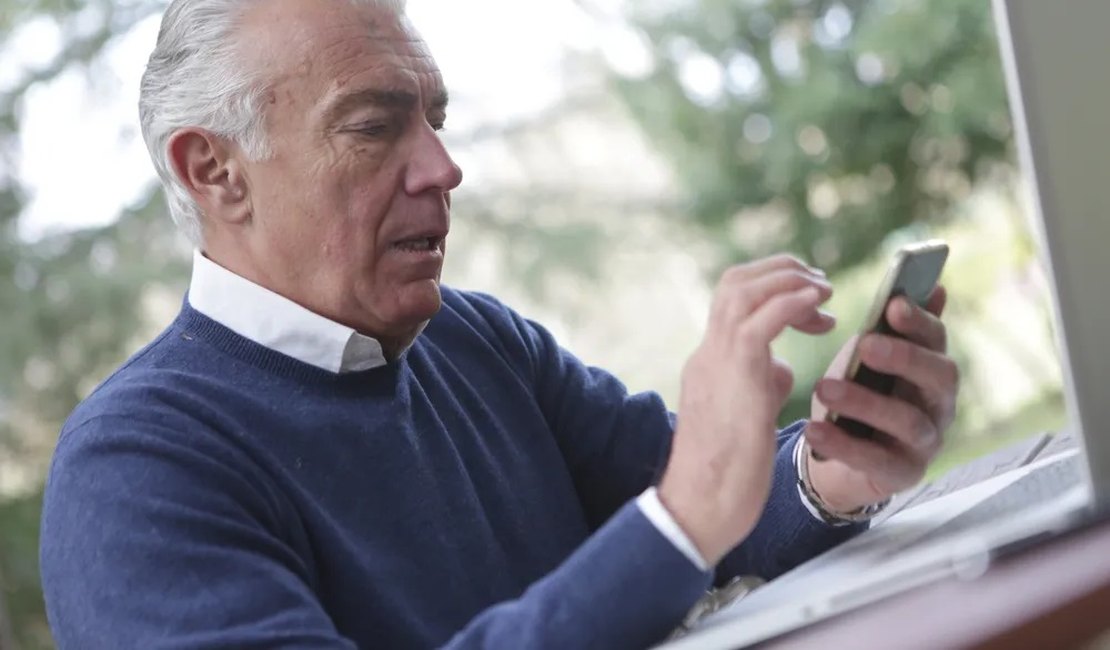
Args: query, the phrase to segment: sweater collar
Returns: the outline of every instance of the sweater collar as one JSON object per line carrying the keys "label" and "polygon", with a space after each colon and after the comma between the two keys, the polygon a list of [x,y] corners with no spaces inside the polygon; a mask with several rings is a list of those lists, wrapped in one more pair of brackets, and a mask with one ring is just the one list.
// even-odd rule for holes
{"label": "sweater collar", "polygon": [[209,259],[198,250],[194,252],[193,271],[187,300],[194,309],[238,334],[263,346],[303,362],[334,373],[355,372],[383,366],[387,363],[379,342],[348,327],[315,313],[292,301],[228,270]]}

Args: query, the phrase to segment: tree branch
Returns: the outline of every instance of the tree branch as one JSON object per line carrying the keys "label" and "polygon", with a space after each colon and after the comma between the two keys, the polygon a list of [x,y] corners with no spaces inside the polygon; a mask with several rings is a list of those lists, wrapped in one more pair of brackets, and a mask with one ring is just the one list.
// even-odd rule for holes
{"label": "tree branch", "polygon": [[14,110],[15,104],[29,88],[39,83],[51,80],[63,72],[76,61],[89,61],[102,51],[105,44],[114,36],[125,33],[141,20],[163,10],[156,2],[137,6],[128,11],[121,11],[113,7],[111,3],[106,3],[107,11],[101,24],[89,34],[81,38],[74,38],[68,41],[65,47],[47,64],[28,73],[12,86],[0,93],[0,115],[10,114]]}

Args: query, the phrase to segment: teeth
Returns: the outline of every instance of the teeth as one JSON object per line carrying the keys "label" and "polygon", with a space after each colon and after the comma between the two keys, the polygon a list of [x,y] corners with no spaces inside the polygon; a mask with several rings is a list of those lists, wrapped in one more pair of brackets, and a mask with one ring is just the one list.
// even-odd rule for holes
{"label": "teeth", "polygon": [[419,239],[409,240],[399,243],[398,247],[406,251],[419,252],[432,250],[436,247],[437,239],[433,237]]}

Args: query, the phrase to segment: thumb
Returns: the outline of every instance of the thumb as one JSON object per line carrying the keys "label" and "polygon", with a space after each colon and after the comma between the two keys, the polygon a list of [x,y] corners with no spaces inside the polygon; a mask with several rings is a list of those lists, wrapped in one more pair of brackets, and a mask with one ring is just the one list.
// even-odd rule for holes
{"label": "thumb", "polygon": [[942,285],[938,285],[930,295],[926,303],[925,309],[936,316],[940,317],[942,315],[947,302],[947,291]]}

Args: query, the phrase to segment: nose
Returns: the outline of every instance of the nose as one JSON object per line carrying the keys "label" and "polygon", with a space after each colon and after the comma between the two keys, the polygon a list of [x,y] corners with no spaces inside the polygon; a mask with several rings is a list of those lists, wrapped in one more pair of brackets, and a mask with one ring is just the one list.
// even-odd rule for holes
{"label": "nose", "polygon": [[460,185],[463,177],[462,170],[451,157],[439,136],[430,125],[424,125],[417,134],[405,176],[405,191],[412,195],[433,191],[446,194]]}

